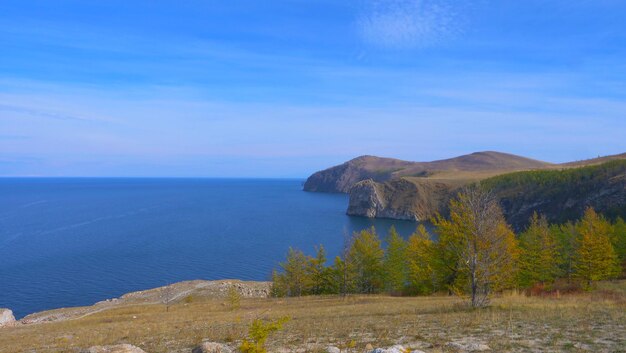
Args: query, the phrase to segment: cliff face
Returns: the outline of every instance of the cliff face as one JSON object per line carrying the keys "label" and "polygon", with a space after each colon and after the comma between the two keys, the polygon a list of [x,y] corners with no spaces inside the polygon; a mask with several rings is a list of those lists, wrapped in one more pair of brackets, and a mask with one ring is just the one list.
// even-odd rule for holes
{"label": "cliff face", "polygon": [[383,183],[379,183],[372,180],[367,180],[359,182],[351,189],[347,214],[357,216],[422,221],[430,219],[438,212],[444,211],[452,194],[456,188],[452,185],[441,182],[410,180],[400,178]]}
{"label": "cliff face", "polygon": [[364,180],[371,179],[375,181],[382,182],[392,178],[394,172],[404,169],[412,163],[398,160],[371,156],[361,156],[337,166],[321,171],[315,173],[308,178],[304,185],[304,191],[338,193],[348,193],[351,188],[357,183]]}
{"label": "cliff face", "polygon": [[[626,160],[617,160],[597,165],[561,170],[530,171],[505,174],[480,181],[482,186],[492,191],[500,201],[507,221],[517,230],[522,230],[534,212],[544,214],[550,222],[561,223],[566,221],[579,219],[587,207],[591,207],[608,216],[626,216]],[[437,213],[446,214],[449,200],[456,195],[463,183],[453,183],[428,179],[411,178],[407,179],[402,178],[380,183],[368,180],[357,183],[351,190],[348,211],[349,215],[422,221],[430,218]]]}

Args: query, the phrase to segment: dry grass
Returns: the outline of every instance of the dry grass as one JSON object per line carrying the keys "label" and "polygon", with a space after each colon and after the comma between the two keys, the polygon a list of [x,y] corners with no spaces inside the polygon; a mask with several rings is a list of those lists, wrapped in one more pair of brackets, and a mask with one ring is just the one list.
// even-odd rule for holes
{"label": "dry grass", "polygon": [[495,299],[491,307],[481,310],[469,310],[457,299],[449,297],[430,297],[406,298],[382,296],[328,297],[316,297],[281,299],[243,299],[239,309],[233,310],[221,299],[194,298],[181,301],[166,311],[164,306],[156,304],[127,306],[96,313],[80,319],[52,323],[36,324],[0,330],[0,352],[76,352],[93,345],[128,343],[138,346],[151,353],[166,352],[190,352],[192,347],[203,339],[235,343],[245,336],[248,324],[256,317],[274,318],[290,316],[291,320],[282,331],[270,338],[271,351],[320,352],[328,345],[346,346],[354,340],[354,352],[362,352],[367,342],[377,346],[387,346],[398,343],[430,352],[443,352],[447,342],[468,339],[487,344],[496,352],[514,351],[527,352],[549,351],[554,352],[570,351],[613,352],[626,352],[626,282],[605,284],[598,292],[563,296],[559,298],[537,298],[511,293]]}

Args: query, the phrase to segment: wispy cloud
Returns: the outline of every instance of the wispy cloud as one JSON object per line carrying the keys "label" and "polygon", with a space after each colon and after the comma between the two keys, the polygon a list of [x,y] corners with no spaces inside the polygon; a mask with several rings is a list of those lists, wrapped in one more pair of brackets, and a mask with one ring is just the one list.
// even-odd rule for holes
{"label": "wispy cloud", "polygon": [[56,120],[83,121],[93,121],[92,119],[76,116],[70,115],[63,113],[48,111],[37,109],[28,108],[19,106],[9,105],[0,103],[0,116],[2,112],[6,112],[21,113],[33,116],[52,119]]}
{"label": "wispy cloud", "polygon": [[429,0],[375,0],[367,2],[357,22],[360,33],[365,41],[378,46],[390,48],[410,48],[427,46],[436,43],[458,31],[458,17],[452,6],[445,1]]}

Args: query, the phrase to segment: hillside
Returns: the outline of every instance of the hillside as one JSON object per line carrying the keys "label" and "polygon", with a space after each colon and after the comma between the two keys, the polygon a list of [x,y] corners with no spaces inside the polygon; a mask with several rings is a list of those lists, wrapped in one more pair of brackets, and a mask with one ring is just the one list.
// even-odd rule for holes
{"label": "hillside", "polygon": [[559,170],[542,170],[519,172],[502,175],[487,179],[481,182],[483,186],[495,193],[500,200],[507,220],[517,228],[525,224],[534,211],[546,215],[550,222],[559,223],[579,218],[587,207],[591,206],[598,211],[608,216],[626,216],[626,160],[620,159],[583,167]]}
{"label": "hillside", "polygon": [[[473,310],[461,305],[462,298],[450,296],[407,297],[377,296],[316,296],[296,298],[243,298],[239,307],[232,308],[226,298],[192,294],[175,298],[168,307],[162,302],[129,302],[100,310],[82,309],[92,314],[69,319],[35,323],[0,328],[0,353],[30,352],[45,353],[72,352],[112,352],[84,349],[96,345],[133,344],[148,353],[189,353],[203,341],[217,342],[236,351],[254,319],[290,318],[282,330],[269,338],[268,352],[336,352],[351,347],[350,352],[374,352],[371,347],[389,347],[399,344],[413,352],[436,353],[488,350],[494,352],[619,352],[626,344],[626,339],[622,333],[626,327],[626,282],[600,283],[597,292],[557,295],[549,298],[529,297],[513,293],[494,298],[493,305],[482,310]],[[380,350],[376,353],[400,353],[400,350]],[[147,292],[165,292],[164,287]]]}
{"label": "hillside", "polygon": [[[509,221],[516,228],[522,228],[533,211],[544,212],[551,221],[561,221],[578,218],[587,206],[592,206],[604,213],[626,215],[626,191],[624,181],[624,172],[620,167],[626,159],[626,154],[602,157],[588,160],[561,164],[552,164],[513,155],[495,152],[479,152],[468,155],[434,162],[409,162],[373,157],[361,157],[341,165],[314,174],[306,181],[305,190],[313,191],[347,192],[351,195],[346,214],[358,216],[399,219],[420,221],[427,220],[437,213],[445,213],[449,201],[463,186],[482,181],[497,191]],[[316,182],[321,179],[325,180],[323,184]]]}
{"label": "hillside", "polygon": [[348,193],[355,184],[361,181],[369,179],[378,182],[384,182],[395,178],[406,177],[433,177],[438,176],[443,177],[452,175],[456,178],[500,174],[504,172],[551,167],[549,163],[509,154],[497,152],[478,152],[475,153],[448,159],[429,162],[412,162],[395,159],[370,156],[362,156],[351,160],[345,163],[315,173],[308,178],[304,186],[304,191],[325,192],[335,192]]}

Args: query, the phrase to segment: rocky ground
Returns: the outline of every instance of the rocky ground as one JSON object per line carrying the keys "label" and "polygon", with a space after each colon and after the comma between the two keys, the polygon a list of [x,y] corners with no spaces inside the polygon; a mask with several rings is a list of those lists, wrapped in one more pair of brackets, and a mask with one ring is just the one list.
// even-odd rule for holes
{"label": "rocky ground", "polygon": [[201,280],[174,283],[167,286],[141,291],[128,293],[118,298],[108,299],[87,307],[65,308],[41,312],[29,315],[20,320],[15,324],[29,324],[45,322],[59,321],[84,317],[104,310],[131,305],[167,304],[180,302],[187,298],[227,298],[231,286],[244,298],[265,298],[269,296],[270,282],[259,282],[232,280],[209,281]]}
{"label": "rocky ground", "polygon": [[[546,297],[529,297],[516,293],[507,293],[495,299],[490,307],[473,311],[464,305],[461,298],[440,296],[410,298],[382,296],[314,297],[279,299],[262,297],[268,283],[247,283],[231,281],[209,282],[194,281],[177,284],[168,306],[163,300],[164,288],[130,294],[117,300],[101,303],[91,308],[67,309],[34,315],[16,325],[0,328],[0,352],[83,352],[102,353],[145,352],[149,353],[234,352],[247,335],[251,322],[256,319],[271,320],[284,317],[290,318],[282,330],[270,337],[267,344],[269,352],[286,353],[322,352],[335,353],[473,352],[478,351],[505,352],[626,352],[626,282],[606,282],[595,292]],[[248,296],[236,304],[229,300],[228,292],[231,287],[241,288],[240,294]]]}

